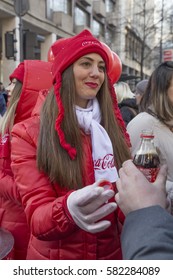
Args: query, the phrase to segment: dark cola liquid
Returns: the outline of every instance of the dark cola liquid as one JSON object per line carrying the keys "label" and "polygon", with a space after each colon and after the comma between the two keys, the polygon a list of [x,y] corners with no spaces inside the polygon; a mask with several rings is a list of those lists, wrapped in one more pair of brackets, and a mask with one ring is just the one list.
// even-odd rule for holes
{"label": "dark cola liquid", "polygon": [[147,154],[136,154],[133,161],[136,166],[140,166],[144,168],[155,168],[159,167],[160,163],[160,162],[159,158],[157,154],[145,153]]}
{"label": "dark cola liquid", "polygon": [[159,157],[157,154],[147,153],[145,154],[136,154],[134,158],[133,162],[138,168],[146,177],[150,182],[154,182],[156,179],[157,175],[159,171],[160,162]]}

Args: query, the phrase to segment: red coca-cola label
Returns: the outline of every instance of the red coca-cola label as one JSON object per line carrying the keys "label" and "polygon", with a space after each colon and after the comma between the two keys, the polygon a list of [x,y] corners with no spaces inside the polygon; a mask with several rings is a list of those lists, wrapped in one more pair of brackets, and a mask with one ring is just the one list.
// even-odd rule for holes
{"label": "red coca-cola label", "polygon": [[159,171],[159,168],[145,168],[138,166],[137,166],[139,170],[143,173],[148,180],[150,182],[154,182],[156,179],[157,175]]}

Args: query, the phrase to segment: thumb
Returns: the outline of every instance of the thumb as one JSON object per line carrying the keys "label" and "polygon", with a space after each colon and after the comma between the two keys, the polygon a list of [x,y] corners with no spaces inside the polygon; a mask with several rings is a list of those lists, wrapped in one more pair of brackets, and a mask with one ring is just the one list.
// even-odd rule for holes
{"label": "thumb", "polygon": [[157,186],[159,185],[160,187],[161,188],[165,190],[166,181],[167,177],[167,172],[168,168],[166,164],[162,165],[160,169],[156,179],[154,183],[153,184]]}

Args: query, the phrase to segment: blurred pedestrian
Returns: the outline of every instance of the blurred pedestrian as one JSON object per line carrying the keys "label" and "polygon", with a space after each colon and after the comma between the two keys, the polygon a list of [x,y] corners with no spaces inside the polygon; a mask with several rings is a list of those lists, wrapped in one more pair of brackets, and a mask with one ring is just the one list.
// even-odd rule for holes
{"label": "blurred pedestrian", "polygon": [[2,82],[0,82],[0,116],[3,116],[6,110],[6,99],[5,99],[7,95],[7,94],[4,87]]}
{"label": "blurred pedestrian", "polygon": [[116,94],[117,96],[118,105],[120,109],[122,116],[126,126],[137,114],[138,112],[138,107],[136,103],[135,96],[135,95],[131,90],[128,84],[124,82],[118,82],[118,83],[114,85]]}
{"label": "blurred pedestrian", "polygon": [[30,117],[38,97],[38,93],[41,88],[46,86],[46,89],[51,84],[50,63],[33,60],[35,61],[28,61],[26,60],[18,65],[18,66],[10,76],[10,84],[7,88],[9,97],[8,106],[6,112],[0,122],[0,227],[1,227],[11,232],[14,238],[14,247],[8,258],[13,259],[26,259],[27,249],[30,234],[29,229],[21,200],[11,167],[11,131],[14,125],[21,121]]}
{"label": "blurred pedestrian", "polygon": [[145,79],[143,80],[142,80],[136,84],[135,94],[136,102],[137,105],[140,106],[140,103],[143,95],[144,95],[148,82],[148,81],[149,80]]}
{"label": "blurred pedestrian", "polygon": [[166,163],[168,167],[168,173],[166,185],[169,196],[172,201],[173,193],[173,148],[172,150],[173,142],[173,62],[171,61],[160,63],[153,72],[150,77],[144,94],[140,102],[141,112],[128,124],[127,129],[129,133],[131,141],[132,147],[131,149],[133,157],[136,153],[136,152],[139,147],[141,139],[140,136],[142,130],[152,130],[154,137],[154,144],[158,151],[161,165],[162,164]]}

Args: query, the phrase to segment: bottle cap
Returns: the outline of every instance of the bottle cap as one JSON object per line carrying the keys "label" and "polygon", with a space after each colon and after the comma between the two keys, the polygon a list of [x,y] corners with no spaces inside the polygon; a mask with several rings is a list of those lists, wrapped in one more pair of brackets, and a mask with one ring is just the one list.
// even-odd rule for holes
{"label": "bottle cap", "polygon": [[142,130],[140,137],[143,138],[148,138],[153,139],[154,138],[153,131],[151,130]]}
{"label": "bottle cap", "polygon": [[107,189],[113,189],[112,184],[112,183],[106,180],[103,180],[103,181],[99,183],[100,188],[101,187],[104,187],[105,191]]}

